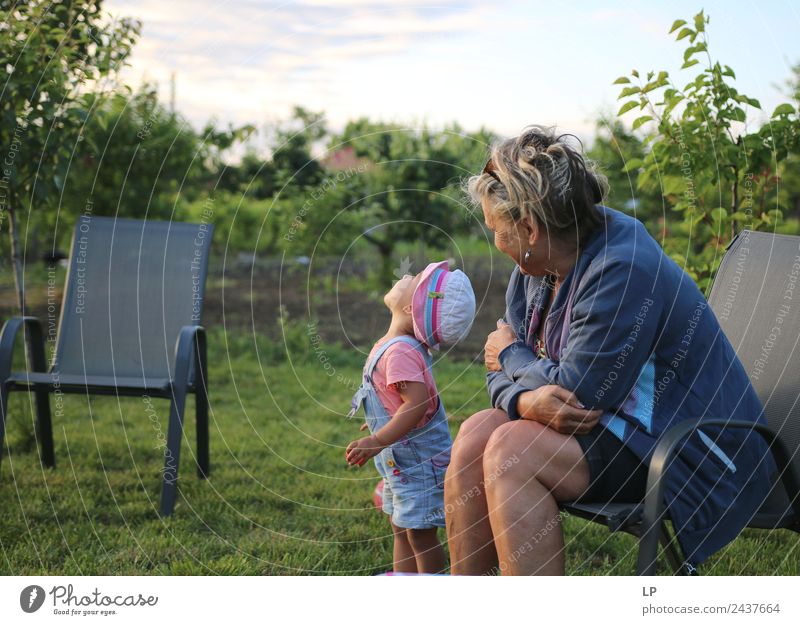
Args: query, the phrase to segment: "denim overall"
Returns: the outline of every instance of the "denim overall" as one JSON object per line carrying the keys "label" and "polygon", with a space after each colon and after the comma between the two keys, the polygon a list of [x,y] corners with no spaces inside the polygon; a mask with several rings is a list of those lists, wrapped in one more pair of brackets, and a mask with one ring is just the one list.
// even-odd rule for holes
{"label": "denim overall", "polygon": [[[449,464],[452,441],[443,404],[439,396],[437,411],[425,425],[414,428],[396,442],[374,457],[376,467],[384,480],[383,501],[383,511],[391,516],[392,522],[400,528],[422,529],[434,527],[444,527],[444,475]],[[410,336],[401,336],[390,339],[380,347],[370,362],[365,366],[362,383],[353,398],[349,417],[355,416],[363,401],[368,429],[373,434],[392,419],[381,402],[372,384],[372,373],[383,353],[392,345],[402,341],[414,346],[423,354],[427,369],[431,367],[431,357],[422,343]]]}

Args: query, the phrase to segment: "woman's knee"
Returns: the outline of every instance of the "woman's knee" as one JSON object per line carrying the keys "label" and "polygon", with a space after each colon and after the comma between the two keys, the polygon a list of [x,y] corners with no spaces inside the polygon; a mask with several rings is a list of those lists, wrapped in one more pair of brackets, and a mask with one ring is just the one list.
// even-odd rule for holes
{"label": "woman's knee", "polygon": [[509,421],[507,413],[501,410],[492,408],[484,410],[474,414],[463,422],[453,445],[451,463],[468,464],[480,459],[489,440],[494,430],[501,426]]}
{"label": "woman's knee", "polygon": [[513,421],[496,428],[492,433],[485,447],[482,466],[485,484],[493,483],[500,478],[521,475],[526,479],[535,478],[537,468],[548,461],[543,456],[545,445],[540,444],[546,436],[546,426],[530,421]]}

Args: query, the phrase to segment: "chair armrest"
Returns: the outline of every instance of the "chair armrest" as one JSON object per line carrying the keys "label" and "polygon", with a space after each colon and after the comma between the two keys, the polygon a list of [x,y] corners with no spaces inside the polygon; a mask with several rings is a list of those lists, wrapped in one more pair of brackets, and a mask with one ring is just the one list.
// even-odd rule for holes
{"label": "chair armrest", "polygon": [[10,319],[5,323],[0,334],[0,383],[5,383],[10,375],[15,341],[20,329],[27,329],[32,352],[30,356],[32,360],[33,371],[40,372],[46,372],[46,366],[43,337],[41,323],[35,316],[18,316]]}
{"label": "chair armrest", "polygon": [[186,325],[181,328],[176,342],[174,360],[175,364],[174,373],[174,381],[179,384],[191,385],[196,382],[198,374],[201,378],[200,383],[206,386],[206,336],[205,327],[198,325]]}
{"label": "chair armrest", "polygon": [[[646,553],[657,553],[657,548],[661,524],[665,513],[663,497],[665,475],[675,454],[675,449],[684,437],[705,426],[714,426],[754,430],[765,438],[778,466],[781,478],[789,494],[800,493],[800,489],[790,466],[790,455],[785,445],[768,425],[749,421],[737,421],[714,418],[710,419],[699,418],[682,421],[667,430],[656,445],[649,467],[642,525],[642,547],[639,552],[639,560],[637,568],[640,574],[649,575],[655,574],[655,558],[650,562],[646,561]],[[800,515],[800,501],[796,497],[792,504]],[[650,549],[643,548],[649,542]]]}

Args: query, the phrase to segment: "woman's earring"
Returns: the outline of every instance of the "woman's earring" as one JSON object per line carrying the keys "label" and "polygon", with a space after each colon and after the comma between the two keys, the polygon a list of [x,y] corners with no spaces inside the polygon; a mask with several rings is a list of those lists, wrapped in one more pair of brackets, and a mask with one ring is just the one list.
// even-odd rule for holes
{"label": "woman's earring", "polygon": [[524,257],[523,262],[526,263],[528,262],[531,254],[531,250],[529,249],[528,249],[525,254]]}

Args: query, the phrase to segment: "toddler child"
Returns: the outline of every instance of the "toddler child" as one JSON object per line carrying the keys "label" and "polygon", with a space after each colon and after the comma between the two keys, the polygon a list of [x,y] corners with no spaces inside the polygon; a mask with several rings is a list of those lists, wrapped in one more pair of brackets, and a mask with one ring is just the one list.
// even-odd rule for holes
{"label": "toddler child", "polygon": [[431,264],[415,276],[407,275],[395,283],[383,299],[392,314],[389,330],[372,348],[364,368],[362,384],[353,398],[351,416],[364,404],[366,422],[360,429],[369,428],[370,436],[352,441],[346,448],[346,460],[350,465],[361,466],[372,457],[384,481],[382,510],[389,515],[394,537],[393,558],[395,572],[437,573],[445,570],[445,555],[437,535],[437,527],[444,527],[444,475],[449,463],[452,443],[445,411],[432,376],[430,351],[454,345],[470,332],[475,312],[475,297],[468,277],[461,270],[449,271],[447,261]]}

